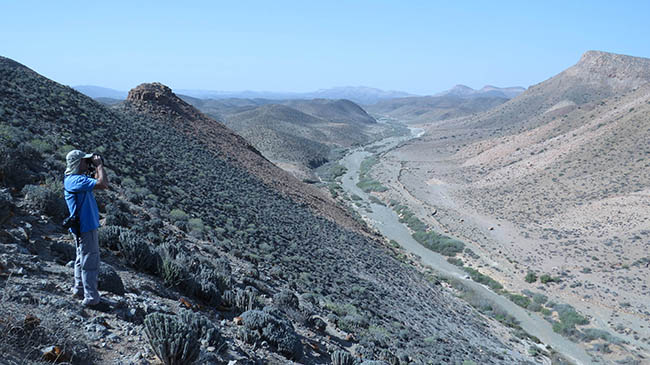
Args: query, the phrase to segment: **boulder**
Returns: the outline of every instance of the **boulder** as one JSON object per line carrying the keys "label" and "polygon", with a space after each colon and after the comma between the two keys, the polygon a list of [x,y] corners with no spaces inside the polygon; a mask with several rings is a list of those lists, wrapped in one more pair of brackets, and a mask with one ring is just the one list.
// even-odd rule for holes
{"label": "boulder", "polygon": [[98,282],[98,289],[101,290],[110,292],[119,295],[123,295],[125,292],[124,285],[121,278],[112,266],[106,263],[102,262],[100,264]]}

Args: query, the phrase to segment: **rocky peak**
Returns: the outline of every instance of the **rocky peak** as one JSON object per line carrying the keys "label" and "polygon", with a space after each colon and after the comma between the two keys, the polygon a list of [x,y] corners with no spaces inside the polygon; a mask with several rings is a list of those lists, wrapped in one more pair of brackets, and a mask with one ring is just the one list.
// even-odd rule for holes
{"label": "rocky peak", "polygon": [[588,79],[603,78],[607,79],[607,84],[613,84],[620,83],[620,86],[629,87],[634,87],[650,81],[650,59],[592,50],[584,53],[578,63],[573,67],[567,70],[571,74]]}
{"label": "rocky peak", "polygon": [[178,98],[176,96],[169,87],[157,82],[153,83],[143,83],[130,90],[127,97],[127,101],[138,103],[148,101],[163,105],[167,105],[173,100]]}
{"label": "rocky peak", "polygon": [[155,82],[153,83],[143,83],[130,90],[126,99],[126,103],[140,111],[146,112],[152,115],[171,115],[175,118],[180,118],[179,121],[183,120],[188,121],[207,118],[193,107],[181,99],[171,91],[172,89],[161,83]]}

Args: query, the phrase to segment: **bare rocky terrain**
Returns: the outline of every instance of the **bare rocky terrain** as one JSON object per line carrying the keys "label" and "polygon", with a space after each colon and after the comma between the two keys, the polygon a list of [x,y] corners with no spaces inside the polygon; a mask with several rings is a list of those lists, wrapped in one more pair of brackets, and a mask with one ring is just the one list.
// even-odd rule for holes
{"label": "bare rocky terrain", "polygon": [[[590,318],[588,326],[605,330],[626,342],[613,345],[602,355],[608,362],[647,363],[650,355],[650,268],[650,77],[650,59],[592,51],[584,54],[578,63],[554,77],[531,87],[521,95],[484,113],[422,124],[426,134],[382,156],[372,175],[390,189],[384,194],[409,204],[423,219],[465,242],[482,257],[478,259],[462,258],[496,279],[511,290],[540,292],[561,303],[568,303]],[[528,272],[551,277],[551,282],[526,282]]]}

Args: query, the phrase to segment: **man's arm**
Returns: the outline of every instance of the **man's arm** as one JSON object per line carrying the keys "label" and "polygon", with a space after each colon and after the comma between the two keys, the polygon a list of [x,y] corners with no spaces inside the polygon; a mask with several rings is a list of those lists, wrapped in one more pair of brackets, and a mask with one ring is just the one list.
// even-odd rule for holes
{"label": "man's arm", "polygon": [[108,178],[106,173],[104,169],[103,162],[99,155],[94,155],[92,158],[92,163],[96,166],[97,178],[97,182],[94,189],[108,189],[109,185]]}

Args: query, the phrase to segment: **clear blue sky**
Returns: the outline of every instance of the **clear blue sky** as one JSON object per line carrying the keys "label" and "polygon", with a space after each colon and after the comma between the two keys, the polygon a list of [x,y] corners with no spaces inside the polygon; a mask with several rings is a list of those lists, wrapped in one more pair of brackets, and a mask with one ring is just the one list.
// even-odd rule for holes
{"label": "clear blue sky", "polygon": [[310,1],[100,1],[51,1],[5,0],[0,2],[0,55],[11,58],[58,82],[69,85],[93,84],[125,91],[143,82],[159,81],[177,89],[308,91],[336,86],[367,86],[426,94],[438,92],[459,83],[478,88],[486,84],[501,86],[527,86],[543,81],[575,63],[584,51],[594,49],[650,58],[650,1],[380,1]]}

